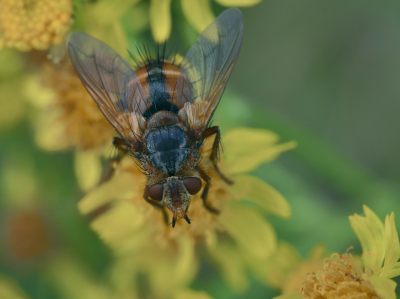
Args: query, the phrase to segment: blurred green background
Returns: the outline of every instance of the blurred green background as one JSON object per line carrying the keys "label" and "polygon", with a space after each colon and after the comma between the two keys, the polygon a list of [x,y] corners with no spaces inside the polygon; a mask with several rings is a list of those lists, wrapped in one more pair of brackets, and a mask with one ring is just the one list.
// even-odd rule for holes
{"label": "blurred green background", "polygon": [[[348,247],[355,246],[354,252],[361,252],[360,245],[349,225],[348,216],[355,213],[362,213],[362,205],[366,204],[382,218],[391,212],[399,213],[400,185],[399,133],[400,89],[400,3],[396,1],[289,1],[264,1],[255,6],[242,9],[244,17],[244,37],[241,52],[214,121],[220,125],[223,131],[239,126],[259,127],[274,131],[285,141],[296,140],[299,147],[283,155],[277,160],[261,167],[253,172],[280,191],[292,206],[293,216],[288,220],[271,218],[279,238],[293,244],[305,258],[316,243],[326,244],[330,252],[345,252]],[[21,103],[21,109],[25,109],[19,122],[0,127],[0,272],[15,279],[31,298],[69,298],[54,289],[50,275],[46,270],[44,257],[21,259],[14,256],[8,245],[10,219],[19,215],[26,202],[42,217],[50,236],[50,248],[63,248],[83,264],[94,277],[101,278],[111,258],[110,251],[88,227],[88,220],[79,215],[76,204],[83,194],[76,185],[72,155],[67,152],[43,152],[34,145],[29,109]],[[271,298],[278,293],[254,279],[245,293],[237,294],[230,290],[212,264],[204,263],[192,288],[206,291],[215,298]],[[198,36],[182,16],[179,1],[172,1],[173,37],[185,50]],[[129,40],[131,46],[138,40],[150,40],[150,30],[145,25],[145,31]],[[225,9],[213,3],[213,10],[216,16]],[[15,101],[8,94],[0,102]],[[144,7],[149,3],[141,2]]]}

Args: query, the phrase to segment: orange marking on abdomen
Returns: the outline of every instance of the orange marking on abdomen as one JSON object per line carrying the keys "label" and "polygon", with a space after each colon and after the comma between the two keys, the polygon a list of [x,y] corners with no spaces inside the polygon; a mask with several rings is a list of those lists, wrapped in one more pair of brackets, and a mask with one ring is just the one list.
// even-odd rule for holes
{"label": "orange marking on abdomen", "polygon": [[[161,60],[162,64],[162,79],[159,80],[163,80],[165,85],[165,90],[172,98],[168,101],[180,108],[179,102],[178,102],[174,93],[176,84],[180,73],[180,67],[174,64],[167,60]],[[148,69],[152,62],[148,62],[136,69],[136,73],[139,78],[148,99],[149,96],[149,88],[150,82],[148,78],[149,76]],[[158,62],[154,62],[155,64]]]}

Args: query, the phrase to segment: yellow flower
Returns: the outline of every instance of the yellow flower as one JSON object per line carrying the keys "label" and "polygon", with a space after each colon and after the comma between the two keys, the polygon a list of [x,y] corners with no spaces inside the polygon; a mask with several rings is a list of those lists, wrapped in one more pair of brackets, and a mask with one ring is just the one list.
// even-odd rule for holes
{"label": "yellow flower", "polygon": [[380,298],[375,291],[369,280],[362,279],[363,272],[359,264],[354,259],[348,252],[340,255],[336,253],[324,261],[324,269],[316,273],[309,273],[300,293],[303,294],[308,298],[376,298]]}
{"label": "yellow flower", "polygon": [[104,117],[80,81],[71,65],[65,64],[59,67],[47,64],[43,66],[42,75],[43,85],[47,87],[52,91],[52,100],[43,106],[42,123],[38,123],[37,139],[40,146],[45,149],[56,150],[71,148],[82,150],[97,149],[111,144],[112,137],[115,133],[114,129]]}
{"label": "yellow flower", "polygon": [[7,47],[14,48],[20,51],[30,51],[31,49],[42,50],[47,50],[51,44],[58,45],[62,42],[72,23],[73,6],[71,0],[0,0],[0,50],[2,45]]}
{"label": "yellow flower", "polygon": [[303,285],[298,288],[299,292],[303,295],[295,294],[289,294],[275,297],[281,299],[310,298],[367,298],[396,299],[395,291],[396,283],[391,279],[400,275],[400,250],[399,239],[396,228],[394,218],[394,213],[387,215],[384,224],[382,222],[372,210],[364,205],[364,216],[356,215],[350,216],[350,223],[360,242],[363,250],[362,261],[355,260],[348,252],[340,255],[336,253],[324,261],[323,270],[310,273],[305,277]]}
{"label": "yellow flower", "polygon": [[[264,217],[264,213],[272,213],[284,218],[290,217],[291,212],[290,207],[284,198],[270,186],[261,180],[244,174],[253,170],[264,162],[274,159],[281,153],[294,147],[294,142],[278,144],[279,138],[271,132],[259,129],[239,128],[227,132],[223,137],[226,154],[221,162],[221,167],[236,183],[232,186],[227,185],[214,170],[208,157],[203,157],[204,166],[207,166],[212,185],[207,199],[212,206],[222,211],[220,215],[211,214],[204,207],[200,195],[194,195],[188,213],[191,224],[181,221],[173,228],[165,225],[162,212],[145,202],[142,196],[146,177],[138,170],[132,158],[128,157],[124,159],[112,179],[87,194],[79,203],[79,210],[86,215],[97,215],[90,225],[108,245],[112,247],[121,260],[116,265],[116,272],[125,277],[132,276],[120,273],[143,272],[149,275],[151,285],[156,293],[166,289],[181,288],[189,284],[196,274],[198,262],[195,253],[195,248],[205,246],[215,262],[219,265],[227,280],[234,284],[235,279],[228,270],[227,251],[222,250],[228,246],[233,255],[247,255],[264,261],[276,248],[276,238],[274,229]],[[205,145],[205,154],[211,146],[211,139]],[[246,284],[245,280],[236,288],[244,288]],[[167,274],[169,279],[165,280]]]}
{"label": "yellow flower", "polygon": [[[150,23],[153,36],[156,42],[163,42],[167,40],[170,34],[172,25],[171,22],[171,0],[151,0],[150,5]],[[215,16],[211,8],[211,4],[210,0],[181,0],[181,4],[184,16],[197,32],[201,33],[206,27],[214,21]],[[214,0],[221,5],[231,7],[243,7],[252,6],[258,4],[262,0]]]}
{"label": "yellow flower", "polygon": [[24,92],[23,92],[27,76],[21,76],[24,65],[23,60],[19,52],[9,49],[0,50],[0,95],[1,93],[0,102],[0,130],[2,131],[8,129],[19,122],[26,114],[26,106],[24,102]]}

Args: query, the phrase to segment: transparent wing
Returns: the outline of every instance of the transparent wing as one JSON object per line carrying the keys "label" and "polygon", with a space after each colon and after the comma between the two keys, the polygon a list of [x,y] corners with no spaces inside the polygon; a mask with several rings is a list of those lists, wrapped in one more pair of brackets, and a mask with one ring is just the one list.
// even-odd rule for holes
{"label": "transparent wing", "polygon": [[198,127],[202,132],[206,129],[222,96],[226,85],[235,63],[241,46],[243,31],[243,24],[241,11],[236,8],[230,8],[219,15],[213,23],[209,25],[199,37],[197,41],[188,51],[183,61],[181,68],[181,72],[176,85],[176,95],[180,103],[185,103],[185,111],[189,121],[193,126]]}
{"label": "transparent wing", "polygon": [[97,39],[83,33],[77,32],[72,35],[69,41],[68,47],[71,60],[76,72],[83,84],[107,119],[126,142],[136,139],[140,130],[140,122],[137,118],[141,116],[147,108],[145,93],[138,77],[129,64],[110,47]]}

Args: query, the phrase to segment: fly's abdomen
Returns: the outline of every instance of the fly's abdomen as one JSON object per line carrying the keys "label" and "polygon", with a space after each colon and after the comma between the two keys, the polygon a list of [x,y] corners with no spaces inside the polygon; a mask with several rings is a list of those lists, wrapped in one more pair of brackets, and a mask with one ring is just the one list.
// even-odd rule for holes
{"label": "fly's abdomen", "polygon": [[176,85],[180,72],[180,67],[164,59],[157,59],[159,60],[149,61],[143,65],[136,71],[146,95],[147,101],[147,110],[141,112],[143,116],[146,120],[150,119],[153,115],[160,111],[166,111],[178,114],[180,108],[182,108],[174,93]]}
{"label": "fly's abdomen", "polygon": [[188,154],[188,143],[186,135],[182,128],[176,125],[170,125],[172,126],[161,127],[152,129],[146,136],[146,146],[149,158],[153,165],[162,172],[172,176],[179,170],[181,169],[182,165],[186,162]]}

